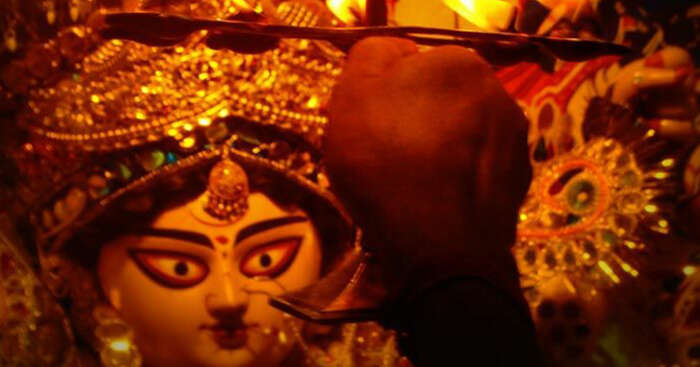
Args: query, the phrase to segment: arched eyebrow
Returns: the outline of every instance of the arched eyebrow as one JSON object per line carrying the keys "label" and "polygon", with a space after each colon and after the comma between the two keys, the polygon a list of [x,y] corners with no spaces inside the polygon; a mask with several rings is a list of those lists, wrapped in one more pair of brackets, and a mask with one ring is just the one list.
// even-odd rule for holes
{"label": "arched eyebrow", "polygon": [[192,243],[192,244],[201,245],[209,248],[214,249],[213,243],[211,241],[207,236],[201,233],[190,231],[175,229],[151,228],[140,228],[132,232],[133,233],[139,235],[167,238],[179,240]]}
{"label": "arched eyebrow", "polygon": [[296,223],[305,222],[309,220],[309,218],[304,216],[286,216],[288,217],[283,217],[266,220],[254,223],[242,229],[238,232],[236,236],[235,243],[237,244],[250,237],[254,235],[271,229],[277,227],[289,224]]}

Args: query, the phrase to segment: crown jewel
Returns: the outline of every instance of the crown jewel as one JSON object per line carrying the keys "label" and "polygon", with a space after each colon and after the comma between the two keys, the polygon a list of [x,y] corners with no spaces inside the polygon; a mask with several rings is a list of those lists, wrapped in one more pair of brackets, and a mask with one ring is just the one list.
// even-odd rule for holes
{"label": "crown jewel", "polygon": [[243,168],[231,160],[228,155],[228,150],[226,149],[221,160],[212,169],[209,176],[208,190],[206,203],[203,209],[210,215],[221,220],[233,221],[244,215],[248,208],[249,185],[247,176]]}

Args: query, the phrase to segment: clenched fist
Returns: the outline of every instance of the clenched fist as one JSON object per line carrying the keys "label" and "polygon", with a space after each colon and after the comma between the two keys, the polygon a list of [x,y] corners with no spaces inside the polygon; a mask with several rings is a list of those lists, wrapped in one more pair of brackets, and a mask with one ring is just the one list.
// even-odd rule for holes
{"label": "clenched fist", "polygon": [[531,179],[526,141],[527,122],[520,109],[504,90],[488,65],[472,51],[456,46],[437,47],[421,53],[412,41],[389,38],[369,38],[354,45],[330,103],[330,124],[324,145],[328,168],[334,188],[365,231],[366,243],[383,269],[390,295],[397,296],[410,288],[460,274],[481,276],[501,286],[517,292],[517,274],[508,250],[514,240],[517,212]]}

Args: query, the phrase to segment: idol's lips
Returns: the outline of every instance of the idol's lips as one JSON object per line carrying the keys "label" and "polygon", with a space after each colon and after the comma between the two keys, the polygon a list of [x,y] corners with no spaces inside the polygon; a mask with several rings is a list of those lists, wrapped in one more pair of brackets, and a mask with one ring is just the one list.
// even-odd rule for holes
{"label": "idol's lips", "polygon": [[219,323],[211,325],[204,325],[199,328],[209,330],[211,336],[218,345],[223,349],[238,349],[244,347],[247,341],[249,328],[250,329],[256,326],[254,325],[247,325],[240,323],[231,324],[229,323]]}

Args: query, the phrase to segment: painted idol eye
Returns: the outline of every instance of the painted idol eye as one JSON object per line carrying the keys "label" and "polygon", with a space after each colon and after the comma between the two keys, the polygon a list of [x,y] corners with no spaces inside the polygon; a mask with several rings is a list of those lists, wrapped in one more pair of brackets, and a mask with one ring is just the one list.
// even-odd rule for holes
{"label": "painted idol eye", "polygon": [[143,272],[153,280],[167,287],[176,288],[185,288],[193,286],[204,280],[208,274],[209,270],[207,265],[201,260],[192,256],[170,251],[154,250],[131,250],[130,254],[132,258]]}
{"label": "painted idol eye", "polygon": [[254,249],[243,258],[240,264],[240,269],[241,273],[248,277],[260,277],[262,276],[272,278],[276,277],[283,273],[291,264],[296,256],[301,241],[300,237],[282,239],[267,243]]}

